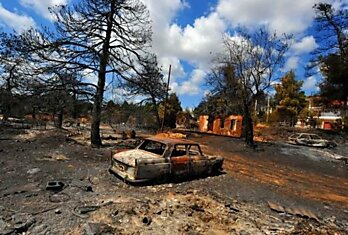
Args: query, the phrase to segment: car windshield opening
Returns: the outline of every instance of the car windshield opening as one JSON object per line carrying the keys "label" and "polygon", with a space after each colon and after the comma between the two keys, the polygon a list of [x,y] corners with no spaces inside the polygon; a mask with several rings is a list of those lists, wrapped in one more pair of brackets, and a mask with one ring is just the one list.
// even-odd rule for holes
{"label": "car windshield opening", "polygon": [[140,146],[139,149],[142,150],[150,152],[155,154],[162,155],[163,155],[164,151],[166,147],[166,145],[162,143],[154,141],[149,140],[145,140]]}

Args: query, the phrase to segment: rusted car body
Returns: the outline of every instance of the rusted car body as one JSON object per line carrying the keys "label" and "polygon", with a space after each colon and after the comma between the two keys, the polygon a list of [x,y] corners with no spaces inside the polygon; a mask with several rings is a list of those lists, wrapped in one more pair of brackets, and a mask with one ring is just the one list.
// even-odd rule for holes
{"label": "rusted car body", "polygon": [[324,139],[319,136],[315,134],[303,133],[292,134],[289,138],[288,137],[289,143],[293,144],[309,146],[314,147],[325,147],[329,148],[336,147],[337,145],[335,142]]}
{"label": "rusted car body", "polygon": [[117,153],[112,156],[111,161],[110,171],[118,175],[125,180],[129,182],[143,182],[158,179],[164,179],[169,176],[178,178],[185,177],[216,173],[222,170],[223,158],[216,156],[209,156],[203,155],[199,144],[195,142],[182,139],[175,139],[159,137],[151,137],[145,139],[137,148]]}

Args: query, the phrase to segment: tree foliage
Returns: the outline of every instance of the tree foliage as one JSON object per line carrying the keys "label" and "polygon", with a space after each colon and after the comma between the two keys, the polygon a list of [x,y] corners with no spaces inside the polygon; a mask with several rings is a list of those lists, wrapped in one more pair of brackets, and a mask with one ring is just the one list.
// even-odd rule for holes
{"label": "tree foliage", "polygon": [[306,105],[306,98],[304,92],[300,90],[303,84],[303,81],[299,81],[295,79],[295,75],[294,71],[289,71],[285,76],[281,78],[281,83],[275,86],[276,93],[275,96],[275,100],[277,104],[276,112],[277,112],[280,120],[277,121],[289,121],[293,127],[295,125],[296,117],[302,110]]}
{"label": "tree foliage", "polygon": [[151,105],[147,103],[129,103],[125,100],[122,104],[118,103],[114,103],[113,101],[108,101],[104,106],[102,115],[102,119],[104,123],[108,123],[114,130],[117,130],[117,127],[120,126],[124,128],[143,128],[147,129],[154,130],[158,129],[158,125],[155,116],[152,111],[153,111]]}
{"label": "tree foliage", "polygon": [[240,85],[239,80],[235,75],[235,71],[233,66],[227,62],[222,64],[218,64],[215,68],[213,68],[207,78],[207,82],[209,86],[213,88],[211,92],[213,93],[209,95],[202,101],[195,110],[195,115],[205,115],[209,114],[215,117],[220,116],[231,114],[238,114],[242,113],[242,102],[240,98],[242,89]]}
{"label": "tree foliage", "polygon": [[316,14],[315,21],[315,29],[319,32],[316,36],[317,42],[319,45],[316,52],[320,55],[327,55],[332,53],[340,55],[346,59],[347,52],[347,33],[346,31],[348,27],[348,10],[345,8],[339,9],[335,9],[332,4],[330,4],[323,2],[318,3],[313,6]]}
{"label": "tree foliage", "polygon": [[204,98],[193,111],[196,118],[202,115],[209,115],[213,117],[213,118],[228,115],[237,114],[241,114],[242,112],[240,105],[239,105],[235,103],[236,99],[232,100],[230,99],[226,96],[222,94],[218,94],[214,95],[209,95]]}
{"label": "tree foliage", "polygon": [[337,99],[346,101],[348,97],[348,80],[346,79],[348,74],[348,36],[347,32],[348,26],[348,11],[346,8],[336,9],[330,4],[322,2],[314,5],[314,9],[316,13],[315,24],[317,32],[316,39],[319,45],[318,49],[315,52],[315,58],[312,67],[319,66],[324,79],[320,86],[320,94],[328,100],[333,100]]}
{"label": "tree foliage", "polygon": [[[171,93],[168,98],[167,101],[162,102],[159,109],[159,115],[162,121],[164,117],[164,126],[172,128],[175,128],[177,114],[182,111],[181,103],[178,97],[175,93]],[[163,107],[166,105],[166,108]],[[164,109],[165,111],[165,116],[164,113]]]}
{"label": "tree foliage", "polygon": [[348,97],[348,64],[342,60],[340,56],[335,54],[331,54],[322,59],[322,64],[320,70],[324,78],[324,79],[320,84],[320,94],[328,100],[341,100],[346,101]]}

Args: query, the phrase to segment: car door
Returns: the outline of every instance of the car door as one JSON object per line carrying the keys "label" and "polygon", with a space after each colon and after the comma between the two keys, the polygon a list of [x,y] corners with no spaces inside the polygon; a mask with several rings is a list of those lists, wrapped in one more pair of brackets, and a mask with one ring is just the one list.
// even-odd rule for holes
{"label": "car door", "polygon": [[187,154],[187,145],[179,144],[178,144],[174,146],[170,157],[171,161],[171,173],[173,176],[182,177],[189,175],[190,171],[190,158]]}
{"label": "car door", "polygon": [[312,144],[310,142],[310,136],[309,138],[308,134],[302,134],[297,138],[298,142],[299,143],[304,145],[308,145]]}
{"label": "car door", "polygon": [[322,140],[324,139],[321,139],[318,135],[312,134],[314,135],[310,135],[312,145],[320,147],[325,147],[326,145],[325,141]]}
{"label": "car door", "polygon": [[190,164],[191,172],[189,172],[193,175],[200,175],[206,172],[208,172],[209,168],[208,161],[206,157],[202,155],[200,148],[198,145],[188,145],[188,154],[190,158]]}

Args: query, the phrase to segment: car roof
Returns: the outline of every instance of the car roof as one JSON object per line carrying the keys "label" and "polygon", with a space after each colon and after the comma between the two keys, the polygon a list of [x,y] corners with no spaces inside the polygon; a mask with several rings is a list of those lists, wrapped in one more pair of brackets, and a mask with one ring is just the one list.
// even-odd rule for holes
{"label": "car roof", "polygon": [[312,133],[298,133],[301,135],[312,135],[319,136],[319,135]]}
{"label": "car roof", "polygon": [[180,144],[193,144],[198,145],[198,143],[196,142],[184,139],[169,138],[167,137],[152,136],[152,137],[145,138],[145,140],[150,140],[155,141],[166,144],[173,144],[171,145]]}

